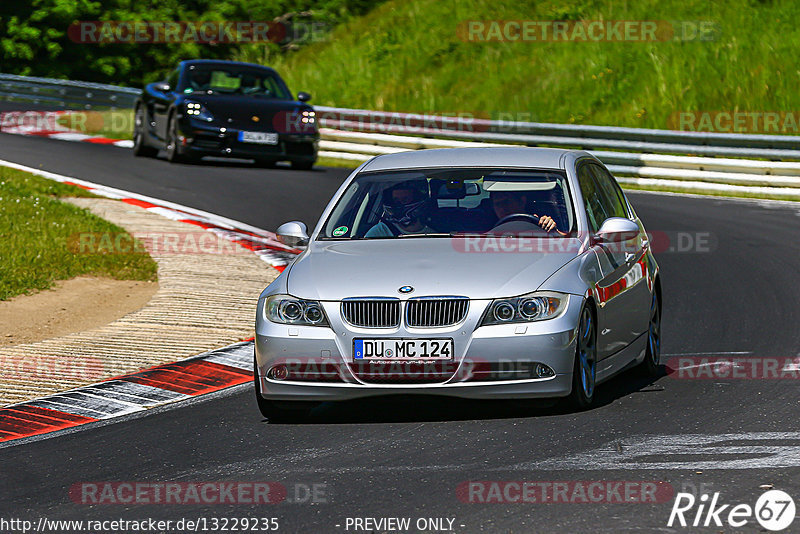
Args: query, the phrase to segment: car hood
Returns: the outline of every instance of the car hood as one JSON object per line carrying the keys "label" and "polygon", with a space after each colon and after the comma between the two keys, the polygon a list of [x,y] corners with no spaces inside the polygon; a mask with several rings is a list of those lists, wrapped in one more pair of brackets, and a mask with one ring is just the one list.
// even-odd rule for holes
{"label": "car hood", "polygon": [[575,238],[537,240],[548,245],[535,252],[519,247],[514,251],[500,252],[490,242],[480,248],[481,252],[465,251],[464,239],[434,238],[411,238],[407,239],[368,240],[332,242],[315,242],[291,267],[287,281],[289,293],[300,298],[330,301],[337,301],[349,297],[382,296],[402,297],[398,290],[401,286],[412,286],[414,290],[408,297],[443,295],[464,296],[474,299],[487,299],[516,296],[535,290],[556,271],[576,257],[581,243]]}

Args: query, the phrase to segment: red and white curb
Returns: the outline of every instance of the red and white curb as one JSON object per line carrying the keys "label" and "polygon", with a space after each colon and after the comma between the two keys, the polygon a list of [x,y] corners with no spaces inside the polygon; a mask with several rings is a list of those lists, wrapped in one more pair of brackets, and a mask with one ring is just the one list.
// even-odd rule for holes
{"label": "red and white curb", "polygon": [[248,340],[173,363],[161,365],[53,395],[0,408],[0,442],[30,437],[135,413],[245,383],[253,380],[253,340]]}
{"label": "red and white curb", "polygon": [[[253,380],[253,339],[242,342],[173,363],[158,366],[46,397],[0,408],[0,443],[44,434],[133,413],[241,384]],[[277,241],[275,234],[244,223],[192,208],[130,192],[1,160],[0,166],[21,170],[52,180],[80,187],[97,195],[120,200],[129,204],[139,206],[170,219],[198,226],[254,252],[264,261],[281,272],[300,251],[288,247]]]}
{"label": "red and white curb", "polygon": [[88,142],[98,144],[103,144],[127,148],[133,148],[133,141],[112,139],[100,136],[92,136],[67,127],[60,123],[58,119],[67,114],[81,112],[67,111],[32,111],[13,111],[0,113],[0,132],[4,133],[35,136],[68,141]]}
{"label": "red and white curb", "polygon": [[244,223],[178,204],[106,186],[29,167],[6,161],[0,160],[0,165],[20,170],[59,182],[79,187],[99,196],[120,200],[126,203],[144,208],[152,212],[170,219],[201,227],[220,237],[240,245],[252,251],[264,261],[281,272],[300,251],[286,246],[279,242],[274,233]]}

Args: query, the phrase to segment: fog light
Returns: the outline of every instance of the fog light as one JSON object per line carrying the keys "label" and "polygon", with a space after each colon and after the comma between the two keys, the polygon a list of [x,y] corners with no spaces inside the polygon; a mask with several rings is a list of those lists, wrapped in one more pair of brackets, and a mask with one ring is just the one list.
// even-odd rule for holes
{"label": "fog light", "polygon": [[267,378],[274,380],[285,380],[288,376],[288,370],[286,365],[281,364],[270,368],[267,374]]}
{"label": "fog light", "polygon": [[545,378],[550,377],[555,375],[555,372],[550,367],[546,365],[541,363],[537,363],[534,369],[534,373],[537,378]]}

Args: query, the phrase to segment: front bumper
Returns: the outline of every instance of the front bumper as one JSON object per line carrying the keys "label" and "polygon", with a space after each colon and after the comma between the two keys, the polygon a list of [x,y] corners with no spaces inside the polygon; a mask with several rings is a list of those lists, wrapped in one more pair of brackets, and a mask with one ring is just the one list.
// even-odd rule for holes
{"label": "front bumper", "polygon": [[[476,327],[489,301],[471,301],[468,315],[465,321],[453,327],[420,329],[401,327],[393,329],[367,329],[352,327],[339,319],[339,304],[335,302],[322,302],[332,327],[308,327],[277,324],[264,319],[262,313],[263,300],[259,305],[255,341],[255,360],[262,398],[273,400],[322,401],[345,400],[368,396],[394,394],[427,394],[479,399],[562,397],[570,394],[576,345],[576,335],[583,298],[573,295],[561,316],[548,320],[526,323]],[[454,342],[454,372],[436,380],[420,383],[397,380],[387,384],[365,379],[354,367],[352,353],[353,339],[378,337],[452,338]],[[505,379],[506,373],[480,373],[479,369],[528,369],[533,362],[548,365],[555,373],[545,378]],[[298,374],[302,379],[277,380],[266,376],[269,370],[280,364],[292,366],[296,369],[314,369],[309,375]],[[315,380],[316,371],[324,369],[328,374],[326,380]],[[392,375],[392,367],[386,366],[387,375]]]}
{"label": "front bumper", "polygon": [[288,160],[300,162],[315,162],[317,158],[319,139],[319,133],[278,133],[278,144],[273,145],[241,142],[239,138],[240,129],[230,128],[217,126],[184,117],[180,124],[181,135],[185,140],[181,149],[186,153],[191,153],[201,156],[205,155],[210,156],[279,161]]}

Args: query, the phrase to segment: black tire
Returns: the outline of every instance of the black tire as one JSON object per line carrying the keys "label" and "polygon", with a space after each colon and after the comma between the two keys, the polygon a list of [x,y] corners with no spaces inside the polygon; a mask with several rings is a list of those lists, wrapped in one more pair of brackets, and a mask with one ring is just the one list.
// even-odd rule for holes
{"label": "black tire", "polygon": [[639,366],[639,370],[642,375],[649,378],[656,378],[662,375],[662,369],[660,363],[661,337],[661,304],[658,292],[654,289],[651,301],[648,330],[647,335],[647,347],[645,357]]}
{"label": "black tire", "polygon": [[260,388],[258,370],[254,357],[254,385],[257,404],[260,412],[270,423],[294,423],[301,422],[307,418],[316,403],[304,402],[283,402],[271,401],[263,398],[260,393]]}
{"label": "black tire", "polygon": [[171,163],[189,163],[194,161],[197,159],[189,154],[182,152],[178,142],[177,119],[173,113],[168,121],[167,142],[166,150],[167,160]]}
{"label": "black tire", "polygon": [[575,360],[573,368],[572,391],[566,400],[570,408],[577,411],[582,411],[591,407],[595,399],[596,383],[596,355],[597,347],[596,343],[597,333],[595,316],[592,309],[589,305],[585,305],[582,311],[578,332]]}
{"label": "black tire", "polygon": [[311,170],[315,162],[313,161],[291,161],[291,168],[297,170]]}
{"label": "black tire", "polygon": [[135,113],[134,122],[133,139],[134,143],[133,150],[133,155],[136,157],[155,157],[159,153],[157,149],[146,144],[145,129],[146,118],[144,109],[142,106],[138,106]]}

